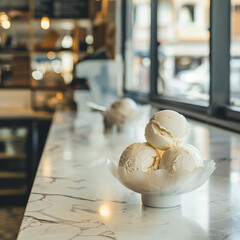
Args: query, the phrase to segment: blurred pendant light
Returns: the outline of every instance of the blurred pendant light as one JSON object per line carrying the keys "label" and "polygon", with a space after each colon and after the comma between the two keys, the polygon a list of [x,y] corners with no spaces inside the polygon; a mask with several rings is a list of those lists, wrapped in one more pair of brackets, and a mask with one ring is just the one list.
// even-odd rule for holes
{"label": "blurred pendant light", "polygon": [[45,30],[49,29],[50,25],[50,19],[47,17],[45,16],[41,18],[41,28]]}
{"label": "blurred pendant light", "polygon": [[2,28],[7,29],[9,29],[11,26],[11,22],[8,20],[6,20],[1,23],[2,27]]}
{"label": "blurred pendant light", "polygon": [[1,25],[3,29],[9,29],[11,27],[11,23],[6,13],[5,12],[1,12],[0,15],[0,25]]}
{"label": "blurred pendant light", "polygon": [[62,48],[68,49],[72,47],[73,45],[73,39],[71,35],[65,35],[62,40],[61,44]]}
{"label": "blurred pendant light", "polygon": [[2,22],[8,20],[8,17],[6,13],[4,12],[0,12],[0,22]]}

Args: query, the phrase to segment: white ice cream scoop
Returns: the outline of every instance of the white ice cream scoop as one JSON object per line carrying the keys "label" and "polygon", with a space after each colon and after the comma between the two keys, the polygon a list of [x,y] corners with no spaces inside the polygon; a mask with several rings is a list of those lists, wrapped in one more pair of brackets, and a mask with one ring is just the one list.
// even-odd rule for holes
{"label": "white ice cream scoop", "polygon": [[122,154],[120,158],[119,165],[119,167],[123,167],[129,173],[131,173],[135,171],[150,172],[159,169],[160,162],[161,158],[161,156],[156,149],[152,147],[149,143],[145,142],[143,143],[136,143],[132,144],[125,149]]}
{"label": "white ice cream scoop", "polygon": [[178,171],[179,169],[186,170],[192,173],[197,169],[195,168],[202,167],[203,165],[203,161],[200,154],[199,150],[193,146],[189,144],[186,145],[178,146],[170,149],[164,152],[162,156],[162,159],[160,164],[160,168],[166,169],[168,172],[172,174]]}
{"label": "white ice cream scoop", "polygon": [[150,120],[145,129],[145,137],[147,141],[148,142],[154,147],[161,150],[166,150],[172,147],[174,147],[178,145],[188,133],[188,124],[186,118],[182,115],[174,111],[168,110],[164,110],[156,113],[152,116]]}

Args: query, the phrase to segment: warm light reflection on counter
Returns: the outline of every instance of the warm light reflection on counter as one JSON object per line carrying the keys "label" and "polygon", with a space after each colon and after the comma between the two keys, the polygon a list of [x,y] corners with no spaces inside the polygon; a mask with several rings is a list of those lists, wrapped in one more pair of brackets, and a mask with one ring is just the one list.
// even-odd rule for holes
{"label": "warm light reflection on counter", "polygon": [[194,144],[199,150],[204,160],[209,159],[210,155],[210,150],[209,145],[210,147],[210,141],[209,130],[200,126],[194,126],[193,132],[194,140]]}
{"label": "warm light reflection on counter", "polygon": [[231,146],[230,144],[231,148],[230,153],[231,158],[233,158],[239,156],[240,156],[240,141],[234,136],[232,136],[230,142]]}
{"label": "warm light reflection on counter", "polygon": [[231,183],[235,183],[240,182],[240,174],[237,172],[231,172],[230,175],[230,179]]}
{"label": "warm light reflection on counter", "polygon": [[[189,211],[189,206],[185,208],[183,204],[182,207],[182,215],[187,218],[190,219],[195,222],[203,229],[207,232],[209,232],[209,194],[208,196],[209,188],[209,181],[207,181],[202,187],[202,188],[204,192],[201,193],[201,195],[194,194],[187,200],[192,202],[190,203],[189,203],[192,207],[191,211]],[[200,195],[200,199],[199,197]]]}
{"label": "warm light reflection on counter", "polygon": [[232,201],[234,201],[239,202],[240,200],[239,188],[240,176],[240,163],[239,159],[232,159],[230,163],[231,168],[230,175],[230,193]]}
{"label": "warm light reflection on counter", "polygon": [[109,219],[111,217],[112,213],[111,208],[110,206],[106,204],[102,204],[102,206],[101,204],[98,211],[100,215],[100,216],[104,218],[105,219]]}
{"label": "warm light reflection on counter", "polygon": [[239,182],[240,180],[240,161],[237,159],[232,159],[230,163],[231,170],[230,174],[230,178],[231,182]]}
{"label": "warm light reflection on counter", "polygon": [[51,176],[52,170],[52,165],[50,159],[45,158],[45,161],[43,161],[42,168],[42,174],[44,177],[48,177]]}
{"label": "warm light reflection on counter", "polygon": [[64,149],[63,152],[63,159],[66,160],[72,160],[72,151],[68,149]]}

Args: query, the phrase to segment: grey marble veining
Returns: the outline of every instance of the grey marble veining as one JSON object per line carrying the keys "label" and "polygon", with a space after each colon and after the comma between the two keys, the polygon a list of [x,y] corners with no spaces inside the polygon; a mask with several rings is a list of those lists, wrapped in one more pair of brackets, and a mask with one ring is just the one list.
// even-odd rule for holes
{"label": "grey marble veining", "polygon": [[214,159],[217,165],[217,169],[206,183],[198,189],[190,193],[183,195],[181,207],[172,209],[161,209],[145,207],[141,203],[140,195],[129,190],[119,183],[110,173],[106,164],[106,159],[117,157],[126,146],[133,142],[144,141],[144,129],[147,119],[140,122],[132,128],[120,134],[114,133],[104,133],[100,113],[87,113],[76,116],[72,113],[57,113],[55,117],[37,173],[17,240],[51,239],[78,240],[86,239],[93,240],[115,239],[124,240],[133,239],[142,240],[167,239],[171,240],[176,239],[193,240],[218,239],[233,240],[240,239],[240,135],[235,134],[202,124],[190,120],[190,132],[186,141],[194,145],[200,149],[204,159]]}

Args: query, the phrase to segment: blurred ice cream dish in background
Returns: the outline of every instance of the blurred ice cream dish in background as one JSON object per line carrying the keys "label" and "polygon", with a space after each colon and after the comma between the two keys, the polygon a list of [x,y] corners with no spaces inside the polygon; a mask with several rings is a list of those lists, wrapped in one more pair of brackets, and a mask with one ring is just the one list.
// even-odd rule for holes
{"label": "blurred ice cream dish in background", "polygon": [[127,173],[131,173],[135,171],[140,171],[144,172],[149,173],[155,170],[159,169],[160,164],[161,156],[158,151],[154,148],[149,144],[149,143],[146,142],[142,143],[136,143],[132,144],[125,149],[120,157],[119,166],[125,168],[125,169]]}
{"label": "blurred ice cream dish in background", "polygon": [[156,113],[152,116],[150,120],[145,129],[145,137],[148,142],[154,147],[161,150],[166,150],[173,147],[177,146],[181,143],[188,132],[188,124],[186,118],[182,115],[174,111],[168,110],[164,110]]}
{"label": "blurred ice cream dish in background", "polygon": [[136,108],[136,104],[132,99],[128,98],[123,98],[121,99],[116,101],[112,103],[109,109],[108,109],[104,112],[103,113],[105,124],[106,127],[114,125],[120,126],[131,120],[133,118]]}
{"label": "blurred ice cream dish in background", "polygon": [[113,102],[109,107],[102,106],[92,102],[87,102],[87,106],[96,111],[98,111],[102,113],[105,133],[106,132],[111,132],[116,129],[119,132],[129,132],[130,129],[134,130],[136,124],[143,120],[147,118],[149,118],[149,114],[151,110],[151,105],[149,104],[141,105],[137,105],[134,100],[133,100],[129,98],[123,98]]}
{"label": "blurred ice cream dish in background", "polygon": [[179,169],[183,169],[188,171],[192,173],[199,167],[203,167],[203,161],[200,154],[199,150],[193,146],[189,144],[181,146],[178,146],[170,149],[164,152],[163,156],[162,154],[162,159],[160,164],[160,168],[165,169],[171,174],[173,174],[179,170]]}

